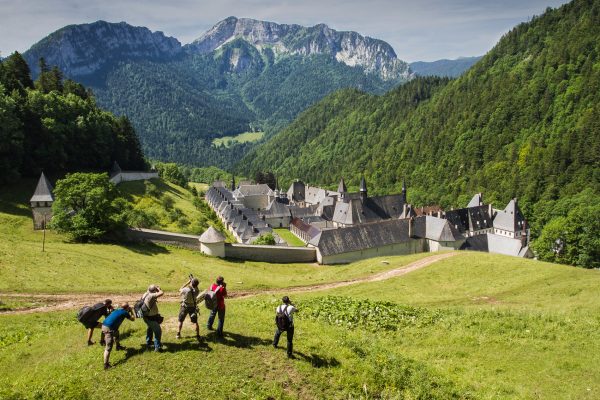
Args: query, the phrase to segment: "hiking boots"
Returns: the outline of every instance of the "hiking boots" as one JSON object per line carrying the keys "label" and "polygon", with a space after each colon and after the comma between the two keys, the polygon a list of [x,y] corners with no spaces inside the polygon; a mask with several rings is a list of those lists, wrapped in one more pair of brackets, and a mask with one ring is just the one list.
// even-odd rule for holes
{"label": "hiking boots", "polygon": [[112,366],[110,363],[105,363],[104,366],[104,370],[107,370],[113,367]]}
{"label": "hiking boots", "polygon": [[176,334],[176,339],[181,339],[181,334],[179,333]]}

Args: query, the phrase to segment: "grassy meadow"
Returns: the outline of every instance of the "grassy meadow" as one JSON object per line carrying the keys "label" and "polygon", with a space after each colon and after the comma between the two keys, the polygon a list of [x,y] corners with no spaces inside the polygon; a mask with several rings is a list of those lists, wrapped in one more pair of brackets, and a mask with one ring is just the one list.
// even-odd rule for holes
{"label": "grassy meadow", "polygon": [[285,336],[277,349],[272,349],[273,317],[279,296],[265,295],[228,300],[224,341],[218,341],[204,326],[207,310],[201,309],[201,344],[195,342],[189,321],[184,326],[183,339],[175,340],[177,303],[162,303],[164,353],[143,352],[145,323],[124,321],[121,331],[126,351],[113,351],[111,360],[115,367],[107,372],[102,369],[102,347],[85,345],[85,329],[73,318],[76,310],[27,314],[2,314],[3,310],[36,306],[36,299],[9,297],[6,293],[139,293],[152,281],[172,292],[191,271],[205,283],[219,273],[226,277],[229,291],[286,287],[344,280],[403,266],[429,254],[373,259],[340,266],[297,264],[281,265],[221,260],[183,249],[155,245],[75,244],[66,242],[62,236],[47,232],[45,253],[41,252],[42,232],[32,232],[29,207],[22,202],[26,186],[0,191],[0,294],[0,355],[0,399],[129,399],[146,397],[172,399],[204,397],[240,399],[600,399],[600,272],[496,255],[466,252],[397,278],[328,290],[293,294],[292,299],[301,311],[296,315],[295,360],[285,358]]}
{"label": "grassy meadow", "polygon": [[255,142],[263,138],[265,132],[246,132],[233,136],[226,136],[214,139],[212,143],[216,146],[225,145],[227,148],[233,144],[240,143]]}
{"label": "grassy meadow", "polygon": [[306,244],[300,239],[292,233],[289,229],[283,228],[276,228],[272,230],[281,238],[286,241],[289,246],[298,247],[306,247]]}

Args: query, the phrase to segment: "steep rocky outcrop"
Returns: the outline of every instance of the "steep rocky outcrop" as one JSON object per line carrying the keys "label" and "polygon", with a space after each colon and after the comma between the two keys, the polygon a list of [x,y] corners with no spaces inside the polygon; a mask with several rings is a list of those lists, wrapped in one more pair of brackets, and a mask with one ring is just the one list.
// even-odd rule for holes
{"label": "steep rocky outcrop", "polygon": [[326,24],[321,24],[311,27],[305,27],[298,25],[289,25],[244,18],[230,17],[218,23],[199,38],[185,47],[188,52],[204,54],[209,53],[236,39],[242,39],[259,49],[270,48],[277,56],[286,55],[299,55],[306,56],[318,54],[325,54],[349,66],[355,66],[362,67],[366,73],[375,74],[385,80],[409,79],[411,74],[407,63],[398,59],[392,47],[383,41],[363,36],[355,32],[339,32],[330,28]]}

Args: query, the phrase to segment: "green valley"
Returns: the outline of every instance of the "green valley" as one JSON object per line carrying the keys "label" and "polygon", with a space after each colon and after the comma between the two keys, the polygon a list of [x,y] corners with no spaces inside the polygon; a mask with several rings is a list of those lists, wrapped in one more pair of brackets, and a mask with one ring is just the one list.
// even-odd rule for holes
{"label": "green valley", "polygon": [[[342,176],[355,188],[363,172],[369,184],[369,189],[377,193],[399,193],[403,179],[408,183],[408,200],[417,206],[438,204],[443,207],[464,207],[473,193],[482,192],[488,202],[505,204],[515,196],[530,221],[533,237],[541,239],[536,250],[545,259],[591,267],[600,266],[600,244],[597,237],[600,196],[600,57],[600,1],[575,0],[516,27],[502,38],[499,43],[464,75],[452,81],[435,78],[418,78],[381,96],[374,96],[354,90],[340,91],[329,96],[300,115],[290,126],[246,156],[237,168],[247,172],[271,170],[286,184],[300,176],[310,184],[334,187]],[[563,257],[552,254],[552,244],[560,235],[570,236],[573,252]],[[587,231],[585,240],[578,235]]]}

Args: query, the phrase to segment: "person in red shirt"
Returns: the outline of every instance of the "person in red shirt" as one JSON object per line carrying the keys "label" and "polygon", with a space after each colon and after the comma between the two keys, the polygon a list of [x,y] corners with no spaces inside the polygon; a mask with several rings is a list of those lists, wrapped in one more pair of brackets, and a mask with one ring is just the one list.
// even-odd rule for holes
{"label": "person in red shirt", "polygon": [[213,324],[216,316],[218,315],[218,324],[217,328],[216,333],[218,337],[223,337],[223,330],[225,315],[225,298],[227,295],[226,284],[222,276],[218,276],[215,283],[212,284],[209,290],[215,291],[217,298],[217,305],[216,309],[212,310],[209,316],[207,323],[207,330],[213,330]]}

